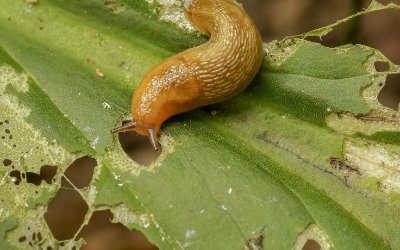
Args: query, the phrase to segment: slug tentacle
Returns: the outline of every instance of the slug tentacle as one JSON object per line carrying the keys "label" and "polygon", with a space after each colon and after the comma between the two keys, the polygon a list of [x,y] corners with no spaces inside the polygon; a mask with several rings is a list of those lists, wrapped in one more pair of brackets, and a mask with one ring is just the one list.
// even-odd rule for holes
{"label": "slug tentacle", "polygon": [[[158,148],[157,137],[162,123],[172,116],[184,112],[203,106],[223,101],[236,95],[249,85],[257,73],[261,65],[263,57],[262,41],[260,35],[252,21],[241,6],[232,0],[191,0],[186,6],[186,16],[198,31],[210,37],[208,42],[197,47],[189,49],[170,58],[158,65],[146,74],[135,93],[132,103],[132,115],[136,126],[129,128],[142,135],[148,135],[154,147]],[[125,131],[121,128],[115,131]]]}
{"label": "slug tentacle", "polygon": [[134,130],[136,126],[136,122],[134,121],[132,121],[130,122],[112,130],[112,133],[118,133],[130,131]]}
{"label": "slug tentacle", "polygon": [[156,151],[159,151],[160,149],[159,142],[158,144],[156,132],[155,133],[154,129],[148,129],[148,136],[152,145]]}

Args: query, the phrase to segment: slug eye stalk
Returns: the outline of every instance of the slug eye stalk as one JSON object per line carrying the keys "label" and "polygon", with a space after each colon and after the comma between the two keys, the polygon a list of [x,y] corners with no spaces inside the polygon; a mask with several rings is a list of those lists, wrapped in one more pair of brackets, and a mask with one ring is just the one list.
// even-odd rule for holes
{"label": "slug eye stalk", "polygon": [[156,133],[154,129],[148,129],[148,136],[153,147],[156,151],[160,151],[160,146],[158,142]]}
{"label": "slug eye stalk", "polygon": [[[121,133],[130,131],[134,131],[136,127],[136,122],[134,121],[130,121],[130,122],[120,126],[111,130],[112,133]],[[157,137],[155,130],[150,128],[150,129],[147,130],[147,135],[153,147],[156,151],[160,151],[160,146],[158,142]]]}
{"label": "slug eye stalk", "polygon": [[110,131],[113,133],[119,133],[126,132],[134,130],[136,126],[136,122],[134,121],[132,121],[119,127],[115,128]]}

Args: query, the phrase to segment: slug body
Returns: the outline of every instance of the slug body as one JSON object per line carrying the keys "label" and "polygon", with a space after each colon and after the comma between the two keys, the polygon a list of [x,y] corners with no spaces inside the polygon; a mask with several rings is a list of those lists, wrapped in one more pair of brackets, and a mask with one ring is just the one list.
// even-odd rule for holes
{"label": "slug body", "polygon": [[156,138],[163,122],[172,116],[203,106],[223,101],[236,95],[246,88],[256,75],[261,65],[263,58],[262,40],[258,31],[253,22],[241,6],[232,0],[192,0],[187,6],[185,11],[187,17],[195,28],[200,32],[210,37],[209,41],[197,47],[189,49],[170,58],[158,65],[145,75],[132,100],[132,113],[133,121],[113,131],[120,132],[128,130],[133,130],[142,135],[148,135],[154,147],[158,148]]}

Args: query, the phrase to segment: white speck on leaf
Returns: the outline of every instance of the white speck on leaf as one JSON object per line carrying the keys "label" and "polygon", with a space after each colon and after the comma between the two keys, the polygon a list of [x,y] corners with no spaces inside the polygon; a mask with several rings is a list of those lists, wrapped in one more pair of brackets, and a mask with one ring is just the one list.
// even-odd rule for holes
{"label": "white speck on leaf", "polygon": [[183,248],[185,248],[193,244],[194,243],[191,239],[196,235],[196,230],[187,230],[185,234],[185,241],[183,245]]}
{"label": "white speck on leaf", "polygon": [[228,189],[228,194],[231,194],[233,189],[231,188]]}
{"label": "white speck on leaf", "polygon": [[226,211],[228,210],[225,205],[221,205],[221,208]]}
{"label": "white speck on leaf", "polygon": [[32,4],[29,4],[24,8],[25,12],[30,13],[32,12]]}
{"label": "white speck on leaf", "polygon": [[148,228],[150,225],[149,219],[147,215],[141,215],[139,219],[144,228]]}
{"label": "white speck on leaf", "polygon": [[91,143],[91,147],[94,149],[95,149],[97,144],[98,144],[100,138],[98,137],[100,136],[98,136],[94,138]]}
{"label": "white speck on leaf", "polygon": [[105,102],[102,103],[104,109],[111,109],[111,105],[109,103]]}
{"label": "white speck on leaf", "polygon": [[196,230],[187,230],[185,236],[186,240],[187,239],[194,237],[196,234]]}

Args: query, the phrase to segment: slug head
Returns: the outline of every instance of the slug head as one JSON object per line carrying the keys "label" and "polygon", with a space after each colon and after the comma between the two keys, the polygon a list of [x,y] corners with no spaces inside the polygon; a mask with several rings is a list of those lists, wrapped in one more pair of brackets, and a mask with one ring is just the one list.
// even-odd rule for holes
{"label": "slug head", "polygon": [[[136,128],[137,126],[136,122],[132,120],[132,121],[113,129],[112,132],[113,133],[119,133],[131,131],[136,131]],[[157,140],[157,133],[154,129],[150,128],[148,129],[147,130],[147,136],[148,136],[151,143],[155,150],[158,151],[160,150],[160,146]]]}
{"label": "slug head", "polygon": [[[162,123],[166,118],[159,112],[163,110],[161,106],[159,106],[163,104],[162,96],[158,95],[153,100],[149,99],[143,98],[149,90],[149,84],[141,84],[136,92],[134,97],[132,100],[132,109],[131,111],[133,119],[132,121],[112,130],[113,133],[119,133],[123,132],[132,131],[140,135],[148,137],[155,150],[159,152],[160,148],[157,138]],[[140,112],[144,107],[147,111],[148,109],[148,113],[144,114]]]}

